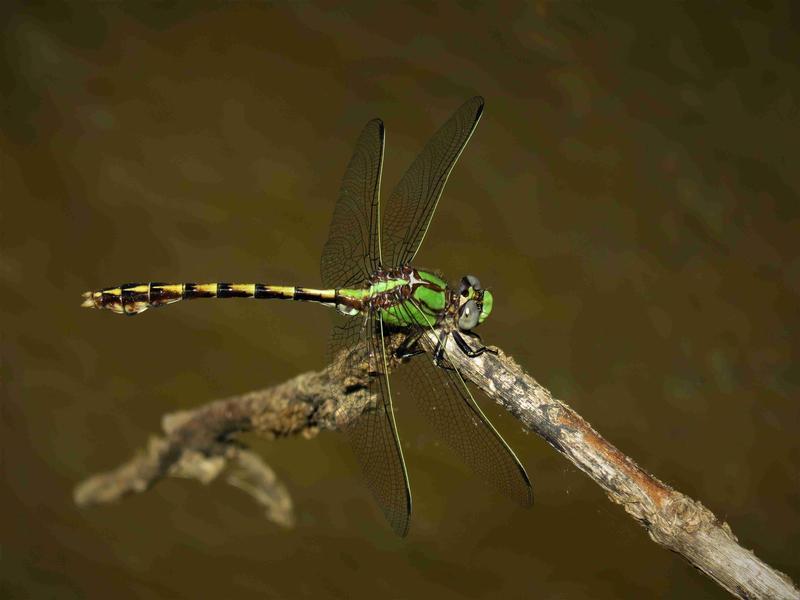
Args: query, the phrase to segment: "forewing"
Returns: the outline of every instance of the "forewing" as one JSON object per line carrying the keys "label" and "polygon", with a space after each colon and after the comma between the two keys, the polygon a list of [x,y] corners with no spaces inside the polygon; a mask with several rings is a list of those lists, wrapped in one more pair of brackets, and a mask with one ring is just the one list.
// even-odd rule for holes
{"label": "forewing", "polygon": [[381,245],[383,267],[390,268],[411,263],[426,233],[440,197],[450,173],[478,123],[484,106],[483,98],[476,96],[464,103],[430,140],[406,172],[389,199],[381,209],[382,233]]}
{"label": "forewing", "polygon": [[[443,367],[436,366],[427,354],[413,359],[401,368],[411,387],[411,392],[424,415],[446,442],[482,480],[490,484],[524,507],[532,504],[532,487],[526,471],[512,450],[480,409],[460,373],[443,358]],[[413,326],[414,334],[424,333],[421,327]]]}
{"label": "forewing", "polygon": [[446,442],[482,480],[490,484],[521,505],[526,506],[532,504],[532,489],[527,473],[513,452],[480,409],[458,371],[436,367],[428,355],[415,358],[402,368],[412,371],[407,375],[412,387],[412,393],[424,415]]}
{"label": "forewing", "polygon": [[378,313],[369,316],[363,335],[369,350],[370,366],[369,394],[372,400],[364,410],[358,407],[359,414],[346,414],[355,407],[345,405],[338,410],[346,412],[336,415],[348,421],[345,430],[364,474],[366,482],[394,531],[402,537],[408,533],[411,510],[411,497],[407,473],[394,419],[392,398],[386,364],[382,320]]}
{"label": "forewing", "polygon": [[355,149],[345,172],[330,227],[328,238],[323,250],[321,261],[321,274],[323,285],[328,288],[339,288],[362,284],[374,271],[379,263],[378,204],[384,145],[384,128],[381,119],[374,119],[365,126],[357,140]]}

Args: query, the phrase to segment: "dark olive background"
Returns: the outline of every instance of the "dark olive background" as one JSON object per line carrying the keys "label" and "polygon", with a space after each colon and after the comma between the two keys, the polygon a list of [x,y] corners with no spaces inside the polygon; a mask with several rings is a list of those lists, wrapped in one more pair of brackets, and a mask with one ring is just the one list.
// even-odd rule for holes
{"label": "dark olive background", "polygon": [[485,116],[451,178],[417,263],[456,277],[471,271],[495,291],[495,313],[481,331],[645,468],[711,508],[764,560],[800,580],[799,303],[800,287],[798,176],[800,13],[791,3],[534,3],[414,3],[377,9],[369,1],[339,8],[242,2],[214,4],[42,5],[5,13],[2,36],[2,506],[1,595],[18,598],[382,597],[721,598],[726,594],[679,557],[659,547],[588,479],[493,404],[483,403],[531,473],[537,494],[534,509],[520,510],[473,479],[400,396],[398,416],[416,502],[410,537],[396,539],[373,504],[344,439],[335,434],[272,442],[246,438],[291,489],[299,521],[292,531],[270,524],[250,499],[229,486],[170,480],[116,505],[78,510],[70,496],[81,479],[124,461],[158,431],[162,414],[272,384],[323,365],[328,323],[326,308],[288,303],[198,302],[126,319],[78,308],[83,289],[141,280],[236,280],[316,286],[319,258],[341,177],[359,130],[368,119],[381,115],[387,126],[386,194],[431,133],[467,98],[477,92],[487,97]]}

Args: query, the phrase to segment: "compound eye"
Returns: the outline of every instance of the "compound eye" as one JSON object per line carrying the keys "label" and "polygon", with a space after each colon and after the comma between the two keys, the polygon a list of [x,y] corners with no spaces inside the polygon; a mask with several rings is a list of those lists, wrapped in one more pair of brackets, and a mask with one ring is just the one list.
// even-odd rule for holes
{"label": "compound eye", "polygon": [[461,330],[470,330],[475,327],[478,323],[480,315],[480,311],[475,301],[473,300],[469,300],[461,307],[458,321],[458,325]]}
{"label": "compound eye", "polygon": [[471,275],[467,275],[462,278],[460,285],[459,290],[460,295],[467,297],[468,291],[470,287],[476,290],[476,291],[481,289],[481,284],[477,277]]}

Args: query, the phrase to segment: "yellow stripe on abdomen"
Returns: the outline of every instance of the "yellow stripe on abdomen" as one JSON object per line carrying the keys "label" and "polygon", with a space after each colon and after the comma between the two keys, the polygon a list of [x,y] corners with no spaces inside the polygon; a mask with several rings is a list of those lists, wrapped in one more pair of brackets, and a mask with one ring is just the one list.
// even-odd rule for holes
{"label": "yellow stripe on abdomen", "polygon": [[277,286],[254,283],[166,283],[153,282],[124,284],[118,287],[85,293],[83,306],[93,308],[106,309],[119,314],[133,315],[138,314],[150,308],[174,303],[183,300],[202,298],[246,298],[269,299],[287,299],[319,302],[331,305],[336,302],[337,290],[331,289],[325,290],[288,286]]}

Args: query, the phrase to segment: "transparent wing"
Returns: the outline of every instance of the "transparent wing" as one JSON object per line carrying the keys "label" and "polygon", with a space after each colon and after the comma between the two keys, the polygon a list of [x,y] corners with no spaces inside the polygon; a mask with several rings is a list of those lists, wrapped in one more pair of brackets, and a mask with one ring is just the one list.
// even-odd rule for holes
{"label": "transparent wing", "polygon": [[521,505],[526,506],[532,504],[532,489],[527,473],[515,455],[478,406],[458,371],[436,367],[428,355],[414,358],[403,369],[410,369],[407,375],[412,387],[412,392],[424,415],[446,442],[482,480],[492,485]]}
{"label": "transparent wing", "polygon": [[[337,415],[337,417],[346,417],[349,423],[345,430],[360,464],[368,485],[394,531],[401,537],[407,534],[410,520],[411,508],[411,497],[407,473],[394,419],[390,386],[386,367],[382,320],[379,314],[371,314],[366,325],[361,331],[369,350],[371,375],[369,389],[373,402],[358,415],[352,414]],[[339,411],[353,411],[354,407],[342,406]]]}
{"label": "transparent wing", "polygon": [[331,363],[339,359],[339,355],[342,350],[352,348],[360,342],[365,334],[364,330],[367,324],[363,315],[345,316],[337,311],[332,311],[333,315],[333,324],[329,341],[327,355],[327,362]]}
{"label": "transparent wing", "polygon": [[430,140],[406,172],[389,199],[381,209],[382,233],[382,264],[386,269],[411,263],[426,233],[449,175],[456,162],[478,123],[484,106],[483,98],[476,96],[464,103]]}
{"label": "transparent wing", "polygon": [[321,261],[321,277],[324,286],[328,288],[346,287],[360,284],[375,271],[380,261],[378,227],[378,204],[384,145],[384,128],[381,119],[374,119],[367,124],[358,137],[355,149],[344,175],[329,231],[328,239],[323,249]]}
{"label": "transparent wing", "polygon": [[[430,356],[426,354],[412,359],[401,371],[411,385],[411,391],[424,415],[446,442],[484,482],[489,483],[522,506],[532,505],[532,487],[526,471],[514,453],[478,406],[460,373],[446,362],[443,369],[434,365]],[[422,333],[418,325],[416,333]]]}

